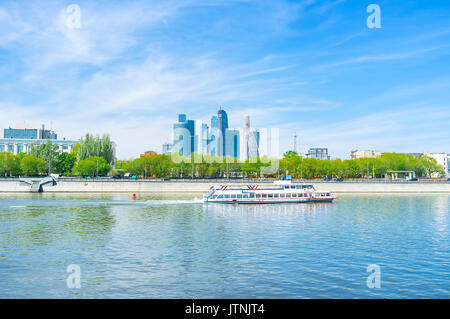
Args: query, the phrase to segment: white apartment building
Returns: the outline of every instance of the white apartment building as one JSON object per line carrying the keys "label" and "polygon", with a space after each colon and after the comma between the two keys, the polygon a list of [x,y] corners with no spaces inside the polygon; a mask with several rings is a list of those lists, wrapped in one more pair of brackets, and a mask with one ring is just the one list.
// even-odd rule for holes
{"label": "white apartment building", "polygon": [[[450,169],[449,163],[450,161],[450,155],[443,152],[439,152],[441,153],[424,153],[425,156],[428,156],[434,158],[440,166],[441,165],[444,169],[445,173],[445,177],[448,178],[450,177],[450,173],[449,169]],[[437,176],[432,176],[435,177],[439,177]]]}

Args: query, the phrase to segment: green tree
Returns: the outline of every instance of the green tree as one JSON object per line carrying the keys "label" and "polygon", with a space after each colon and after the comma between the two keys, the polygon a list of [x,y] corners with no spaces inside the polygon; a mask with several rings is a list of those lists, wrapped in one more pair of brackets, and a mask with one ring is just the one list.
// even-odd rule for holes
{"label": "green tree", "polygon": [[0,175],[3,176],[12,176],[19,175],[21,171],[20,168],[20,163],[17,158],[17,157],[12,154],[13,153],[5,152],[1,152],[0,155]]}
{"label": "green tree", "polygon": [[46,143],[43,143],[38,146],[34,144],[31,145],[30,150],[30,155],[32,155],[42,159],[46,162],[50,170],[50,173],[54,172],[54,168],[57,164],[58,155],[60,154],[59,147],[58,145],[53,143],[49,140],[47,140]]}
{"label": "green tree", "polygon": [[76,156],[74,154],[63,152],[57,156],[55,165],[55,169],[54,171],[59,174],[69,175],[72,171],[76,160]]}
{"label": "green tree", "polygon": [[85,160],[81,160],[75,164],[73,171],[75,175],[82,176],[96,176],[98,171],[98,176],[104,176],[108,174],[111,170],[111,165],[109,165],[103,157],[90,157]]}
{"label": "green tree", "polygon": [[48,167],[46,162],[44,160],[33,155],[28,155],[23,157],[20,163],[21,170],[24,175],[29,176],[45,175],[47,171]]}
{"label": "green tree", "polygon": [[89,158],[94,156],[98,156],[104,158],[111,165],[114,161],[114,148],[112,143],[108,134],[104,134],[100,139],[100,135],[95,136],[89,133],[80,139],[80,144],[79,148],[77,152],[77,161],[85,160]]}

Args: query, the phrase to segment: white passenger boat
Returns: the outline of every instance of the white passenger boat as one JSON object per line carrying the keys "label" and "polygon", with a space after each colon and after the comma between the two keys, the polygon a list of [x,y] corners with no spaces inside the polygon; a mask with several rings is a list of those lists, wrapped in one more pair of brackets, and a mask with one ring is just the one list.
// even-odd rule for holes
{"label": "white passenger boat", "polygon": [[289,180],[276,181],[272,184],[262,186],[254,185],[234,185],[222,186],[218,188],[211,186],[210,190],[204,197],[203,201],[207,203],[235,203],[250,204],[273,203],[296,203],[319,202],[331,202],[338,197],[327,191],[318,191],[311,185],[298,183],[298,184],[293,183]]}

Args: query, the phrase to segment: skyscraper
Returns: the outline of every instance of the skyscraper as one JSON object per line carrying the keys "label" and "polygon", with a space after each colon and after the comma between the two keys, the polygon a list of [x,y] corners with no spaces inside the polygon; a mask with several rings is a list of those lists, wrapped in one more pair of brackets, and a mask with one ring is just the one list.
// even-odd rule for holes
{"label": "skyscraper", "polygon": [[187,120],[187,119],[185,114],[179,114],[178,119],[179,121],[173,125],[173,144],[172,153],[181,153],[181,155],[188,157],[191,153],[195,152],[195,121],[191,120]]}
{"label": "skyscraper", "polygon": [[226,140],[225,149],[225,156],[229,156],[234,158],[239,159],[240,155],[240,137],[239,130],[233,129],[226,129],[225,136],[225,142]]}
{"label": "skyscraper", "polygon": [[203,154],[207,154],[208,152],[208,143],[210,139],[209,134],[209,129],[207,124],[206,123],[202,123],[201,130],[201,136],[200,140],[201,145],[199,146],[198,151]]}
{"label": "skyscraper", "polygon": [[249,133],[248,144],[248,158],[259,157],[260,134],[259,130],[255,129],[251,129]]}
{"label": "skyscraper", "polygon": [[226,131],[228,128],[228,119],[226,111],[221,107],[220,108],[218,112],[218,132],[219,130],[218,139],[218,156],[225,156],[226,152]]}
{"label": "skyscraper", "polygon": [[243,161],[248,160],[249,156],[249,128],[250,126],[249,117],[247,114],[244,119],[244,139],[243,144],[244,142],[243,153]]}
{"label": "skyscraper", "polygon": [[219,133],[218,124],[218,120],[217,116],[212,116],[211,119],[211,129],[208,144],[208,153],[213,155],[218,156],[218,141],[219,143],[218,137]]}
{"label": "skyscraper", "polygon": [[248,114],[244,119],[244,131],[243,144],[244,142],[243,149],[243,159],[244,161],[249,159],[253,157],[259,157],[259,147],[260,135],[259,131],[254,129],[250,129],[250,122]]}

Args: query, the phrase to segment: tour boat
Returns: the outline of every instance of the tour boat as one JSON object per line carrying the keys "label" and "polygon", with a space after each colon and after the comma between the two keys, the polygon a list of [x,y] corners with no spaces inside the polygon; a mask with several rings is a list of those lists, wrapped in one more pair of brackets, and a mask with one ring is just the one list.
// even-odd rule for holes
{"label": "tour boat", "polygon": [[338,197],[327,191],[318,191],[311,185],[298,183],[298,184],[293,183],[289,180],[283,180],[281,181],[276,181],[272,184],[262,186],[254,185],[234,185],[222,186],[218,188],[211,186],[210,190],[204,197],[203,201],[206,203],[246,203],[250,204],[273,203],[297,203],[320,202],[331,202]]}

